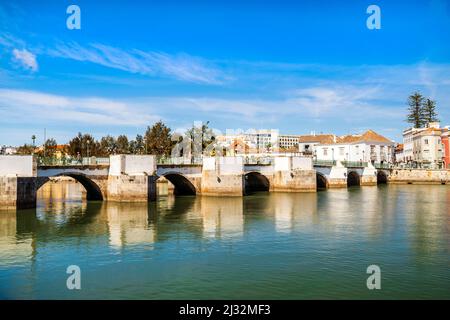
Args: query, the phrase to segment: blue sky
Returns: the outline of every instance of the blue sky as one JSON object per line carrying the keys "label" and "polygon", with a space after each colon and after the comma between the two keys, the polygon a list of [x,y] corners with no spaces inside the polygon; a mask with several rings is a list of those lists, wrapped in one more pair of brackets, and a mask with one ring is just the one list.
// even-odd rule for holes
{"label": "blue sky", "polygon": [[[450,125],[450,1],[436,0],[410,1],[234,1],[120,1],[2,1],[0,5],[0,145],[30,143],[32,133],[42,142],[44,129],[61,144],[80,131],[92,133],[96,136],[126,134],[131,138],[160,118],[174,129],[182,130],[196,121],[210,120],[212,127],[224,132],[228,129],[272,128],[291,134],[304,134],[312,131],[341,134],[358,133],[370,128],[395,140],[401,140],[401,130],[408,125],[404,122],[407,95],[416,89],[437,101],[439,115],[443,125]],[[81,30],[69,30],[66,26],[66,7],[76,3],[81,9]],[[376,3],[381,9],[381,30],[370,30],[366,27],[367,7]]]}

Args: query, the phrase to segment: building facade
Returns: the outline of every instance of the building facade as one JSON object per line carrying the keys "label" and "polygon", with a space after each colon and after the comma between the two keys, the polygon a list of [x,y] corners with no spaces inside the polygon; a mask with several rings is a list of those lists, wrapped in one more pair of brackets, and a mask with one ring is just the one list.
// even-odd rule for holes
{"label": "building facade", "polygon": [[438,122],[428,123],[426,128],[409,128],[403,131],[403,140],[404,148],[402,157],[399,162],[410,167],[427,168],[438,169],[445,168],[448,162],[445,161],[446,157],[445,150],[445,142],[448,141],[448,128],[441,128]]}
{"label": "building facade", "polygon": [[441,138],[443,147],[443,164],[444,168],[449,169],[450,169],[450,147],[449,134],[449,130],[447,130],[447,131],[443,133]]}
{"label": "building facade", "polygon": [[338,137],[332,142],[317,144],[314,149],[313,155],[317,160],[336,161],[361,162],[367,162],[385,164],[394,162],[395,143],[392,141],[378,134],[372,130],[369,130],[360,135],[349,135]]}

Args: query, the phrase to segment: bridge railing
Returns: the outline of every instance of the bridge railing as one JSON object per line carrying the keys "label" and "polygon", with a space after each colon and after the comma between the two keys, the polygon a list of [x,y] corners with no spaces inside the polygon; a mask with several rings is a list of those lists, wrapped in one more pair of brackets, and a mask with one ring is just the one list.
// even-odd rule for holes
{"label": "bridge railing", "polygon": [[389,169],[393,167],[393,165],[388,163],[383,163],[375,162],[374,165],[375,168],[378,169]]}
{"label": "bridge railing", "polygon": [[273,164],[273,157],[255,157],[249,156],[251,157],[246,156],[248,157],[244,157],[243,161],[245,165],[269,165]]}
{"label": "bridge railing", "polygon": [[157,164],[162,165],[185,165],[189,164],[200,165],[203,163],[203,159],[200,157],[171,157],[157,156],[156,158]]}
{"label": "bridge railing", "polygon": [[109,158],[103,157],[84,157],[79,159],[75,158],[63,157],[59,158],[53,157],[38,157],[37,162],[38,166],[75,166],[80,165],[78,166],[95,165],[109,165]]}
{"label": "bridge railing", "polygon": [[313,165],[318,166],[335,166],[336,164],[336,160],[313,160]]}
{"label": "bridge railing", "polygon": [[368,167],[368,162],[358,161],[341,161],[342,165],[345,167]]}

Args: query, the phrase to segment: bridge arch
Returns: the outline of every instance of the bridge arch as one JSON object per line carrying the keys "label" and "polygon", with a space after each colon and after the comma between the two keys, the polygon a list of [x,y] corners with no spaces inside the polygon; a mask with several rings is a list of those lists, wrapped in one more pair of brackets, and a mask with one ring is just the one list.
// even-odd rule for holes
{"label": "bridge arch", "polygon": [[269,191],[270,187],[270,182],[268,178],[264,175],[258,172],[252,171],[251,172],[247,172],[244,176],[244,193],[247,194],[254,192],[263,191]]}
{"label": "bridge arch", "polygon": [[348,187],[355,186],[360,186],[360,175],[355,171],[349,171],[347,175],[347,185]]}
{"label": "bridge arch", "polygon": [[316,172],[316,186],[317,190],[323,190],[328,189],[328,181],[326,177],[326,176],[319,172]]}
{"label": "bridge arch", "polygon": [[168,172],[163,174],[162,174],[157,178],[163,177],[165,178],[174,185],[175,189],[174,190],[174,194],[177,195],[195,195],[197,192],[196,188],[192,182],[186,177],[183,174],[175,172]]}
{"label": "bridge arch", "polygon": [[101,201],[105,199],[105,193],[99,185],[94,180],[82,173],[77,173],[65,172],[53,176],[47,177],[39,177],[36,191],[41,187],[53,177],[59,177],[66,176],[72,178],[78,182],[85,188],[86,192],[86,199],[90,201],[94,200],[95,201]]}
{"label": "bridge arch", "polygon": [[387,184],[387,175],[384,171],[380,170],[378,170],[377,173],[377,184]]}

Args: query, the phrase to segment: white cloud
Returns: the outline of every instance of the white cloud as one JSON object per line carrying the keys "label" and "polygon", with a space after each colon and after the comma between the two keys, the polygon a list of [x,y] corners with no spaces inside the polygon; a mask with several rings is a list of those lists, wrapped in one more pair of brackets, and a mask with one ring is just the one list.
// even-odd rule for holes
{"label": "white cloud", "polygon": [[226,76],[217,68],[210,63],[203,59],[185,54],[172,55],[161,52],[148,52],[134,49],[132,50],[126,50],[109,46],[102,44],[92,44],[88,46],[82,46],[77,43],[71,43],[67,44],[58,44],[53,48],[46,51],[47,54],[54,57],[70,59],[80,61],[85,61],[101,65],[107,67],[144,75],[169,77],[188,82],[218,85],[231,79]]}
{"label": "white cloud", "polygon": [[0,119],[5,119],[10,123],[16,123],[20,124],[29,123],[50,123],[58,121],[62,124],[65,122],[72,124],[88,124],[98,126],[107,126],[111,125],[122,126],[140,126],[149,124],[161,118],[152,114],[152,110],[145,106],[131,102],[94,97],[84,98],[80,98],[56,95],[32,91],[5,89],[0,89]]}
{"label": "white cloud", "polygon": [[20,50],[16,49],[13,49],[12,54],[13,52],[13,60],[17,62],[22,67],[28,70],[28,69],[34,72],[38,71],[38,64],[36,58],[36,57],[37,56],[25,49]]}

